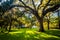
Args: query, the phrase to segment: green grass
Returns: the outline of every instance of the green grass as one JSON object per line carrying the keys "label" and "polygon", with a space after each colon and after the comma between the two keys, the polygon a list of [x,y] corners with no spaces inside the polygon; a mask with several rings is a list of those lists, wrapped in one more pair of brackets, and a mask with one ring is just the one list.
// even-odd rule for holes
{"label": "green grass", "polygon": [[7,33],[0,33],[0,40],[60,40],[60,31],[58,30],[48,30],[45,32],[39,32],[35,29],[20,29],[18,30],[11,30],[11,32]]}

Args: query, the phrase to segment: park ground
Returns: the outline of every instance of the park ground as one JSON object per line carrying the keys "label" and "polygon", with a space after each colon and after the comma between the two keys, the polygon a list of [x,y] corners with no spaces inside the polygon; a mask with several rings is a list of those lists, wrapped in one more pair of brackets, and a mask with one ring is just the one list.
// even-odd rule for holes
{"label": "park ground", "polygon": [[56,29],[52,30],[47,30],[44,32],[37,32],[39,31],[35,29],[31,29],[25,28],[23,29],[15,29],[10,31],[12,32],[6,33],[0,33],[0,40],[60,40],[60,30]]}

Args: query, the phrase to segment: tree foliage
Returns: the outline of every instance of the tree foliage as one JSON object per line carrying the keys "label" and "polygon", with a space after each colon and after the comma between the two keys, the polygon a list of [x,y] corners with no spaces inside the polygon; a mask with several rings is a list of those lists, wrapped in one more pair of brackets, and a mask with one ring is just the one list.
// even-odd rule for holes
{"label": "tree foliage", "polygon": [[[7,0],[6,2],[2,3],[2,6],[0,6],[1,9],[0,11],[2,11],[3,13],[6,12],[7,10],[9,10],[15,7],[20,7],[21,10],[22,10],[22,12],[29,12],[32,13],[36,17],[40,25],[40,28],[39,31],[44,31],[44,28],[43,28],[43,19],[45,15],[50,12],[56,11],[60,7],[60,0],[17,0],[18,3],[19,4],[13,3],[14,1],[11,0],[9,1]],[[13,4],[12,3],[13,3]],[[11,5],[12,4],[12,5]],[[3,7],[4,6],[4,7]]]}

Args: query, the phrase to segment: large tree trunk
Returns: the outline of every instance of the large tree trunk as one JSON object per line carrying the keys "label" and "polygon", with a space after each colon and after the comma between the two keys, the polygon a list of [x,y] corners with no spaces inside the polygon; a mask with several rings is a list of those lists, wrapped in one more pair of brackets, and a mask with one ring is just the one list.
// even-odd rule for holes
{"label": "large tree trunk", "polygon": [[48,31],[50,29],[49,26],[49,18],[48,21]]}
{"label": "large tree trunk", "polygon": [[58,9],[58,20],[59,30],[60,28],[60,13],[59,15],[60,11]]}
{"label": "large tree trunk", "polygon": [[40,31],[43,32],[44,32],[43,20],[43,19],[42,17],[39,21],[40,25],[39,33]]}
{"label": "large tree trunk", "polygon": [[50,19],[50,13],[48,17],[47,15],[47,19],[48,27],[48,31],[50,28],[49,29]]}
{"label": "large tree trunk", "polygon": [[39,32],[44,32],[43,21],[43,17],[40,17],[37,12],[36,15],[35,15],[40,25]]}
{"label": "large tree trunk", "polygon": [[10,22],[9,31],[10,33],[11,30],[11,24]]}
{"label": "large tree trunk", "polygon": [[12,19],[10,18],[11,16],[9,18],[10,25],[9,23],[9,31],[7,32],[10,32],[11,31]]}
{"label": "large tree trunk", "polygon": [[11,30],[11,25],[9,28],[9,33]]}

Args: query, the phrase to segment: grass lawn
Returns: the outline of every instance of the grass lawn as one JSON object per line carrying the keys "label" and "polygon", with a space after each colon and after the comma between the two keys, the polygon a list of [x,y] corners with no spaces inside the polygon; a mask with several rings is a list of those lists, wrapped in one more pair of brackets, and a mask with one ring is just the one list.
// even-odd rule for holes
{"label": "grass lawn", "polygon": [[21,29],[17,30],[11,30],[11,32],[7,33],[0,33],[0,40],[60,40],[60,30],[48,30],[45,32],[38,32],[34,29]]}

